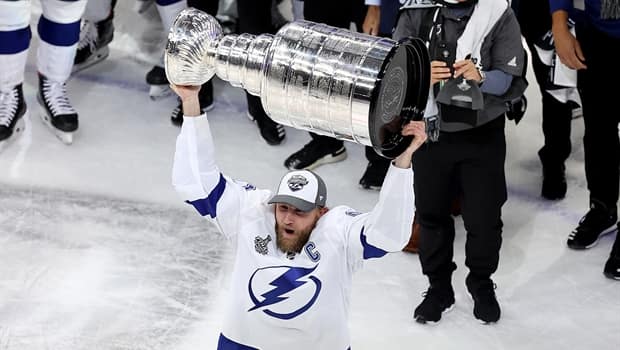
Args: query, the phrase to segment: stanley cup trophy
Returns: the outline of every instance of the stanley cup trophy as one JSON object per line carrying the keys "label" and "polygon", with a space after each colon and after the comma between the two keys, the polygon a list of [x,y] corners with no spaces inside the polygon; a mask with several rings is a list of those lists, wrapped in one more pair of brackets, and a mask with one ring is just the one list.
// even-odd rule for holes
{"label": "stanley cup trophy", "polygon": [[191,7],[181,12],[175,20],[168,37],[165,56],[166,73],[169,81],[178,85],[201,85],[214,75],[261,98],[266,113],[276,122],[299,129],[371,146],[384,157],[395,158],[409,145],[411,138],[400,135],[404,123],[422,118],[430,85],[430,58],[422,40],[412,38],[399,42],[386,38],[375,37],[308,21],[298,21],[287,24],[274,35],[224,34],[216,18]]}

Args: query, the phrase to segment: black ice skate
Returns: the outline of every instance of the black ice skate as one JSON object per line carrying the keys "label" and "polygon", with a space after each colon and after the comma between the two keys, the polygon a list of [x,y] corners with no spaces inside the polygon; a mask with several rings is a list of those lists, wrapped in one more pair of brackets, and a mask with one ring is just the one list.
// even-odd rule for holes
{"label": "black ice skate", "polygon": [[172,95],[173,93],[169,86],[169,83],[166,76],[164,67],[159,66],[155,66],[146,74],[146,82],[150,85],[149,96],[152,100],[158,100]]}
{"label": "black ice skate", "polygon": [[78,115],[72,106],[67,96],[66,87],[64,82],[57,82],[49,80],[43,75],[39,74],[39,92],[37,96],[40,105],[42,109],[41,117],[43,121],[58,138],[65,144],[71,144],[73,141],[73,134],[78,128]]}
{"label": "black ice skate", "polygon": [[78,72],[95,64],[107,58],[109,54],[108,44],[112,41],[114,32],[113,19],[113,12],[107,18],[99,22],[83,21],[80,33],[80,37],[72,71],[74,73]]}
{"label": "black ice skate", "polygon": [[16,86],[9,90],[0,90],[0,151],[16,138],[18,134],[22,132],[25,126],[24,119],[27,109],[23,95],[22,84]]}

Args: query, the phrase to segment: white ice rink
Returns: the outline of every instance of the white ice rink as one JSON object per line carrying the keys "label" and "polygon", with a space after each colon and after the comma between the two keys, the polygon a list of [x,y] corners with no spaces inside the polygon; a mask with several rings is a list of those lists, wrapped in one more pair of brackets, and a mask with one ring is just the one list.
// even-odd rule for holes
{"label": "white ice rink", "polygon": [[[155,102],[148,99],[144,76],[157,58],[158,23],[152,10],[144,18],[131,11],[132,1],[122,1],[117,10],[116,33],[109,59],[76,75],[67,85],[80,118],[80,128],[72,146],[63,145],[41,124],[36,97],[35,50],[31,50],[24,88],[29,110],[26,133],[0,154],[0,350],[215,349],[222,316],[222,301],[227,295],[232,248],[215,230],[177,197],[170,184],[172,158],[177,128],[170,123],[169,114],[176,102],[172,98]],[[566,237],[588,208],[581,142],[583,120],[573,121],[573,151],[567,165],[569,189],[566,199],[554,203],[539,198],[541,170],[536,153],[542,143],[541,108],[535,83],[527,90],[530,104],[527,116],[519,126],[507,123],[509,200],[504,207],[504,236],[499,269],[494,278],[503,316],[497,325],[482,325],[472,316],[472,305],[464,286],[464,229],[458,217],[454,259],[460,267],[453,276],[457,305],[436,327],[414,323],[412,313],[427,285],[416,256],[398,252],[380,260],[370,260],[354,280],[350,324],[353,350],[402,349],[620,349],[620,282],[607,279],[601,273],[616,235],[605,236],[595,248],[576,252],[565,247]],[[273,188],[285,170],[282,160],[309,140],[307,133],[288,128],[284,145],[269,147],[260,137],[256,127],[245,116],[246,103],[242,91],[216,79],[215,84],[215,109],[209,113],[216,143],[219,165],[229,175],[250,181],[260,187]],[[357,183],[366,165],[362,146],[347,144],[349,157],[343,162],[317,168],[329,187],[329,205],[348,204],[360,210],[370,210],[378,194],[359,189]],[[37,48],[36,29],[31,48]]]}

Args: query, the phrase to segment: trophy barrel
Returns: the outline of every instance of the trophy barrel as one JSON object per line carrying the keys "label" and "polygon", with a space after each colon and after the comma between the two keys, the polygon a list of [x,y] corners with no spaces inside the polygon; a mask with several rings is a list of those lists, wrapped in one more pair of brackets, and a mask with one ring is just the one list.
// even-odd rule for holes
{"label": "trophy barrel", "polygon": [[390,39],[371,36],[312,22],[298,21],[286,25],[275,35],[267,56],[260,96],[266,112],[277,122],[323,135],[371,146],[381,155],[392,158],[401,153],[412,139],[401,137],[400,131],[405,123],[415,118],[421,118],[426,102],[430,81],[430,60],[424,44],[419,39],[410,39],[399,42]]}

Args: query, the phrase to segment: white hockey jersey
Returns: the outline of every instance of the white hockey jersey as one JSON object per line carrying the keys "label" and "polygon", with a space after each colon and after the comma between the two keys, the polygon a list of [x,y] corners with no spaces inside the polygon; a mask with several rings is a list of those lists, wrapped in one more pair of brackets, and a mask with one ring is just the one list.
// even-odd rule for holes
{"label": "white hockey jersey", "polygon": [[376,207],[370,213],[360,213],[346,206],[336,206],[319,219],[301,253],[291,256],[279,250],[276,245],[274,207],[267,203],[272,193],[222,175],[216,165],[212,138],[206,116],[186,117],[177,140],[173,172],[173,184],[182,197],[196,208],[200,214],[215,223],[224,235],[233,240],[237,246],[226,319],[217,350],[242,349],[281,350],[345,350],[350,348],[348,324],[349,304],[352,275],[365,259],[381,257],[390,251],[400,251],[409,239],[414,212],[413,171],[390,166]]}

